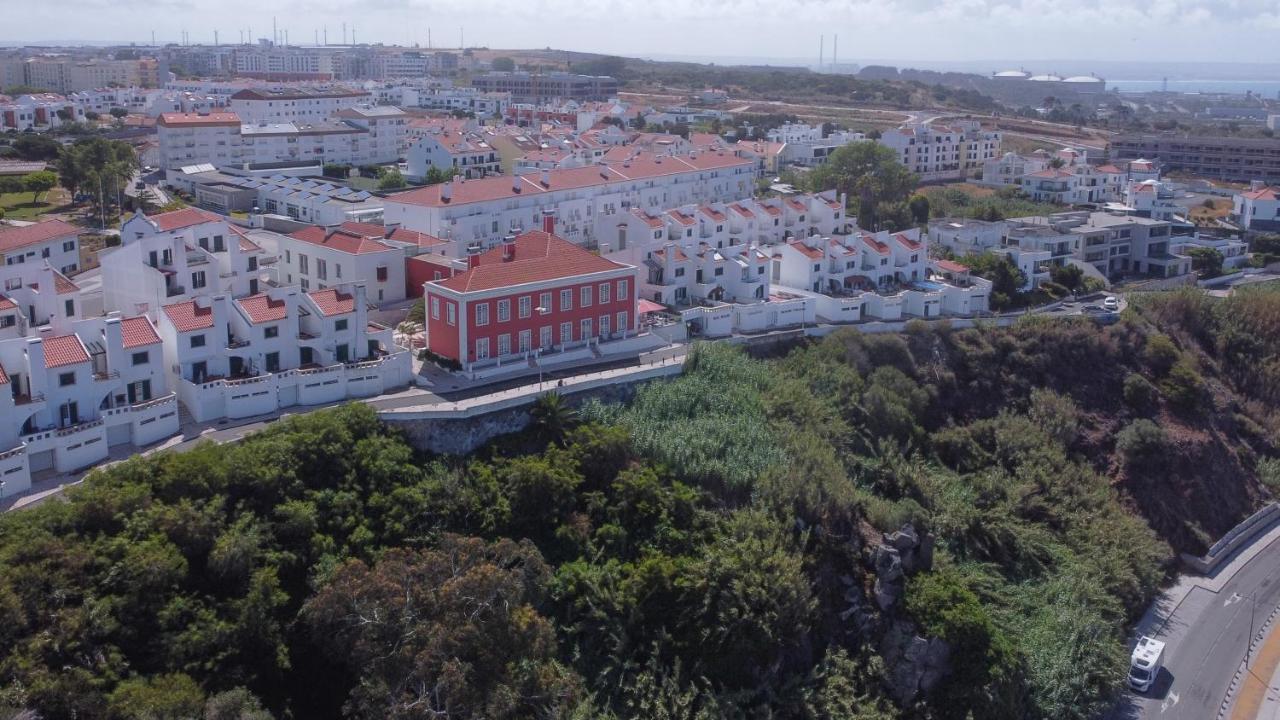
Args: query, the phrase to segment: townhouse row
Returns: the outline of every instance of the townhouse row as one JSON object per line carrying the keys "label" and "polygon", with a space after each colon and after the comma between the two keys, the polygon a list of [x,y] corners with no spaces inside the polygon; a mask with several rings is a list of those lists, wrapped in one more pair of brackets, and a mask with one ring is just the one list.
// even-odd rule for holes
{"label": "townhouse row", "polygon": [[149,217],[138,213],[122,225],[120,246],[102,251],[102,310],[89,315],[81,288],[51,265],[60,237],[52,230],[46,240],[22,248],[34,253],[30,261],[0,264],[0,385],[8,386],[0,398],[0,495],[22,493],[42,472],[69,472],[102,461],[116,445],[146,446],[177,434],[183,410],[195,423],[249,417],[296,405],[312,405],[380,394],[411,382],[411,352],[396,345],[392,329],[370,320],[367,286],[355,278],[308,290],[297,284],[283,285],[257,263],[264,251],[241,229],[206,211],[188,209]]}

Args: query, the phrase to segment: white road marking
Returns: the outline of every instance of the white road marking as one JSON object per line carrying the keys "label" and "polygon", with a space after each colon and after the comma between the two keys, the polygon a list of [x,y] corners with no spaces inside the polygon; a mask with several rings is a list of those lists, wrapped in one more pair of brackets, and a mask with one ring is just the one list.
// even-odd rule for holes
{"label": "white road marking", "polygon": [[1224,600],[1223,605],[1225,607],[1235,603],[1243,599],[1241,595],[1237,592],[1231,595],[1231,596]]}
{"label": "white road marking", "polygon": [[1171,707],[1176,706],[1180,700],[1180,696],[1176,693],[1170,691],[1167,697],[1161,704],[1161,713],[1163,713]]}

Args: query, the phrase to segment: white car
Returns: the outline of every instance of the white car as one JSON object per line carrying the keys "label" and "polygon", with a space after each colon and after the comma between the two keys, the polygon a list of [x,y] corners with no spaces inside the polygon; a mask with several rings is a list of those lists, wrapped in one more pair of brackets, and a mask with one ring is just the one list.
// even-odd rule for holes
{"label": "white car", "polygon": [[1104,309],[1115,312],[1119,310],[1119,300],[1114,296],[1108,296],[1103,300],[1102,305]]}

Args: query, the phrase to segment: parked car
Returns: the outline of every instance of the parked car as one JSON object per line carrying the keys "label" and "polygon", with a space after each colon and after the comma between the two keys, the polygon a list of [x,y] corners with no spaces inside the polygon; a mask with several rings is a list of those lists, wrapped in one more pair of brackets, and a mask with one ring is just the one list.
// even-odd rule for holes
{"label": "parked car", "polygon": [[1108,296],[1103,300],[1102,305],[1104,309],[1115,312],[1119,310],[1119,300],[1114,296]]}

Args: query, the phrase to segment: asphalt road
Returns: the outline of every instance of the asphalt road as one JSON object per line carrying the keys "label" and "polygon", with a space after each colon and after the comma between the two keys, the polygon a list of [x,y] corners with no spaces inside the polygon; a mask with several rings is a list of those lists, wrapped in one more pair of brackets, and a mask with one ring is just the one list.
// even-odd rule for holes
{"label": "asphalt road", "polygon": [[1249,640],[1280,600],[1280,537],[1275,537],[1259,552],[1216,592],[1202,587],[1193,588],[1167,618],[1156,637],[1166,642],[1165,667],[1153,692],[1143,695],[1127,692],[1107,720],[1211,720],[1215,718],[1232,679],[1245,655]]}

